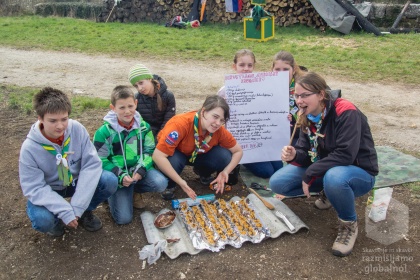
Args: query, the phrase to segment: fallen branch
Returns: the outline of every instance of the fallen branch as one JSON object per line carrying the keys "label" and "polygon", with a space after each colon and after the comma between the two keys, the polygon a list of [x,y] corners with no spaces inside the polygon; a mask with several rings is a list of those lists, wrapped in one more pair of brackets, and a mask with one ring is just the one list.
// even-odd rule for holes
{"label": "fallen branch", "polygon": [[407,9],[411,1],[407,1],[403,8],[401,12],[396,19],[391,28],[392,29],[397,28],[398,25]]}

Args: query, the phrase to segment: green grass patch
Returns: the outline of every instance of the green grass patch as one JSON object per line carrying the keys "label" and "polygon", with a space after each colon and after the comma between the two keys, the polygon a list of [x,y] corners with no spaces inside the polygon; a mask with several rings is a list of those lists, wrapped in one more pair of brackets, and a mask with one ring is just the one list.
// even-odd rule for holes
{"label": "green grass patch", "polygon": [[[0,90],[2,98],[1,102],[6,105],[9,109],[16,110],[24,114],[29,115],[33,114],[34,116],[36,115],[32,105],[33,97],[40,89],[26,88],[28,87],[6,86],[1,86]],[[72,111],[71,116],[75,117],[88,110],[105,109],[109,107],[110,101],[100,98],[95,97],[79,96],[69,96],[72,104]]]}
{"label": "green grass patch", "polygon": [[178,60],[193,61],[205,61],[211,63],[228,65],[232,63],[234,53],[239,49],[248,48],[255,52],[257,60],[256,71],[270,71],[273,55],[280,50],[286,50],[293,53],[298,63],[322,74],[341,76],[354,81],[395,82],[417,85],[420,68],[420,54],[415,46],[420,44],[420,36],[416,34],[396,34],[377,37],[363,32],[354,32],[345,36],[332,30],[323,31],[299,25],[288,27],[276,27],[275,38],[266,42],[258,42],[243,40],[243,25],[239,23],[226,25],[205,23],[199,28],[178,29],[165,27],[161,24],[151,23],[97,23],[80,19],[30,16],[20,17],[0,17],[0,45],[19,48],[34,48],[46,50],[79,52],[89,54],[103,54],[141,60],[143,56],[161,61],[165,60],[171,63]]}

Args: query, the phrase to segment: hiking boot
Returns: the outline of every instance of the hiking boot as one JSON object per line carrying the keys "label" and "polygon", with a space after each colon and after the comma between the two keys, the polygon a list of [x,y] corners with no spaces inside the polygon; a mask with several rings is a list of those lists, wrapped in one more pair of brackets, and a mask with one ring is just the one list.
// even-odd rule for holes
{"label": "hiking boot", "polygon": [[133,197],[133,207],[137,209],[144,209],[146,206],[145,202],[143,198],[142,194],[134,192]]}
{"label": "hiking boot", "polygon": [[200,175],[199,171],[194,167],[193,170],[194,173],[198,175],[199,175],[200,181],[201,184],[205,186],[209,186],[212,181],[214,180],[212,176],[205,177],[205,176]]}
{"label": "hiking boot", "polygon": [[65,227],[64,223],[60,220],[51,230],[46,233],[48,235],[54,237],[59,237],[63,235],[64,235],[65,231]]}
{"label": "hiking boot", "polygon": [[80,225],[86,230],[92,232],[93,232],[97,231],[102,228],[102,223],[100,219],[91,211],[85,211],[79,220]]}
{"label": "hiking boot", "polygon": [[336,239],[332,247],[332,251],[333,255],[343,257],[348,256],[352,252],[358,233],[358,228],[357,221],[344,221],[339,218],[339,223],[338,234]]}
{"label": "hiking boot", "polygon": [[326,210],[332,207],[332,206],[325,194],[324,190],[322,190],[319,194],[319,198],[315,201],[315,205],[314,203],[315,208],[322,210]]}
{"label": "hiking boot", "polygon": [[168,201],[174,199],[175,195],[174,196],[175,188],[176,187],[172,187],[170,188],[166,188],[161,194],[161,196],[163,199]]}

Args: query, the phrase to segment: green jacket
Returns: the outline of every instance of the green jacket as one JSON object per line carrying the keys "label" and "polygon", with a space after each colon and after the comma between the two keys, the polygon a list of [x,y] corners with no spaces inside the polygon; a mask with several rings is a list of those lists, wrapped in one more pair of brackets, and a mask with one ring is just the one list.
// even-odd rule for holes
{"label": "green jacket", "polygon": [[129,131],[118,124],[116,112],[110,111],[104,118],[104,124],[95,132],[93,140],[94,145],[102,162],[103,169],[113,172],[118,178],[120,187],[122,187],[122,180],[127,175],[132,176],[135,172],[145,178],[146,172],[154,167],[152,159],[152,154],[155,148],[155,141],[149,124],[142,119],[138,112],[136,112],[134,124]]}

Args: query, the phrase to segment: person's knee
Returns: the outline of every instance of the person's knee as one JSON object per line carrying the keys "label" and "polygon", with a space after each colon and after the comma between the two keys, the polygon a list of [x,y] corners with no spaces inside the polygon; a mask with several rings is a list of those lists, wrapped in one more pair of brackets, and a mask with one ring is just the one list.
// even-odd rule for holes
{"label": "person's knee", "polygon": [[38,216],[32,217],[31,224],[32,222],[32,227],[36,230],[44,233],[49,231],[54,227],[55,223],[55,219],[51,213],[51,216],[47,215]]}
{"label": "person's knee", "polygon": [[123,225],[131,223],[133,218],[133,214],[131,213],[132,214],[126,213],[128,214],[120,215],[113,215],[113,218],[116,224],[121,225]]}
{"label": "person's knee", "polygon": [[168,186],[168,179],[162,175],[163,176],[160,176],[156,177],[156,192],[163,192]]}
{"label": "person's knee", "polygon": [[100,187],[101,192],[107,193],[110,197],[118,188],[118,179],[116,175],[114,173],[104,170],[101,175],[99,187]]}

